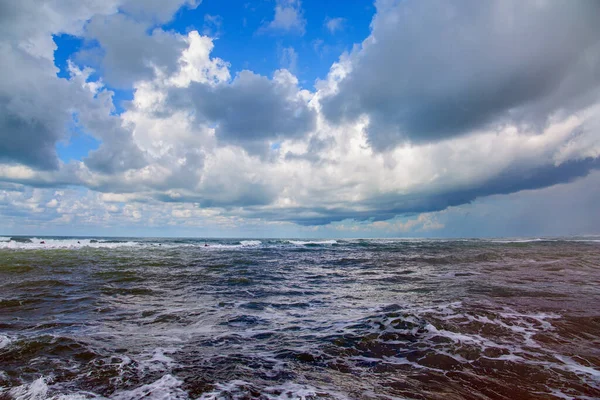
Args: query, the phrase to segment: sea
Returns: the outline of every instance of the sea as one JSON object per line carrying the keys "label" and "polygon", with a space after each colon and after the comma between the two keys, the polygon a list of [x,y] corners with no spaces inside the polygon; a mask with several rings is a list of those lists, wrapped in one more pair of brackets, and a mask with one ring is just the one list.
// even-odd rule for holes
{"label": "sea", "polygon": [[368,239],[339,240],[98,238],[56,237],[1,237],[0,242],[0,399],[28,400],[139,399],[154,400],[193,399],[600,399],[600,237],[489,239]]}

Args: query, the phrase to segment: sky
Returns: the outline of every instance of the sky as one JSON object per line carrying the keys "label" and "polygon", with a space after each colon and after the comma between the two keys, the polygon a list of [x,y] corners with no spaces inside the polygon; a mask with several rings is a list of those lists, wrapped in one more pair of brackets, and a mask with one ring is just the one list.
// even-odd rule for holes
{"label": "sky", "polygon": [[600,2],[593,0],[455,0],[388,0],[339,2],[332,0],[168,0],[0,0],[0,235],[176,236],[199,237],[492,237],[600,235],[600,23]]}

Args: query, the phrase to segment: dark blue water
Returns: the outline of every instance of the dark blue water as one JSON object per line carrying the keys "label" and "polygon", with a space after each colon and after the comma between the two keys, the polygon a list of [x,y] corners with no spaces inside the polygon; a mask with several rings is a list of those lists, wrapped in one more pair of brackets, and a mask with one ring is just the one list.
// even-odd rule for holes
{"label": "dark blue water", "polygon": [[370,399],[521,399],[600,398],[600,241],[593,238],[540,240],[341,240],[333,241],[68,238],[7,238],[0,238],[0,398],[17,399],[275,399]]}

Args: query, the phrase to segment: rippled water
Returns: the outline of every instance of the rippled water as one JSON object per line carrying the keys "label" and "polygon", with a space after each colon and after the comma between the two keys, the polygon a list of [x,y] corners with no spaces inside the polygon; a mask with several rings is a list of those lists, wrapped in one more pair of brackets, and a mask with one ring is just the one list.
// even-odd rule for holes
{"label": "rippled water", "polygon": [[0,399],[242,399],[246,398],[415,399],[600,399],[600,240],[587,238],[576,240],[351,240],[347,241],[219,240],[205,241],[191,240],[40,238],[2,238],[0,248]]}

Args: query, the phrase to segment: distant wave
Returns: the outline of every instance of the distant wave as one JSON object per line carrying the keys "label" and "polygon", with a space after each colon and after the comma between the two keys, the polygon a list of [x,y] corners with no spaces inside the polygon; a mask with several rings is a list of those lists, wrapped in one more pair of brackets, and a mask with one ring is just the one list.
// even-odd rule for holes
{"label": "distant wave", "polygon": [[299,246],[314,245],[331,245],[339,243],[335,240],[312,241],[303,241],[289,240],[288,242],[295,245]]}
{"label": "distant wave", "polygon": [[240,242],[241,246],[247,246],[245,247],[254,246],[259,246],[263,243],[259,240],[243,240]]}
{"label": "distant wave", "polygon": [[201,248],[205,250],[227,250],[250,251],[257,248],[318,248],[335,246],[337,249],[406,246],[418,244],[446,245],[458,242],[476,245],[488,244],[497,245],[503,245],[535,243],[563,242],[600,243],[600,237],[543,238],[506,238],[472,239],[360,239],[328,240],[322,239],[314,240],[282,239],[246,239],[242,240],[236,239],[151,238],[119,238],[99,237],[93,238],[59,237],[0,236],[0,249],[30,250],[53,249],[82,249],[89,248],[96,249],[137,248],[141,249],[176,248]]}
{"label": "distant wave", "polygon": [[30,238],[26,237],[12,237],[8,240],[11,241],[21,243],[32,243],[32,241]]}
{"label": "distant wave", "polygon": [[138,245],[140,243],[133,241],[103,240],[93,239],[78,239],[74,238],[68,239],[38,238],[34,237],[28,238],[20,237],[18,238],[12,237],[7,240],[0,240],[0,249],[18,249],[22,250],[55,249],[73,249],[85,247],[96,248],[103,248],[130,247]]}
{"label": "distant wave", "polygon": [[491,242],[496,243],[523,243],[538,242],[545,241],[545,239],[537,238],[526,238],[522,239],[494,239],[490,240]]}

